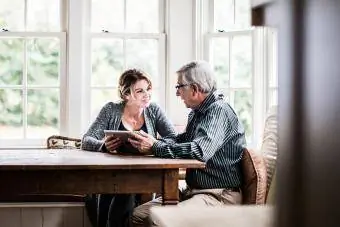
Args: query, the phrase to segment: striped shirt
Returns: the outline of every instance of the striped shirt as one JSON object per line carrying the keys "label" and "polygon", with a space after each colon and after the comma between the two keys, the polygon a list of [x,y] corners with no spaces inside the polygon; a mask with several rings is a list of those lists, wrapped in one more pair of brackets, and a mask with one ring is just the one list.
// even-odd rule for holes
{"label": "striped shirt", "polygon": [[206,169],[187,169],[186,176],[186,182],[191,189],[205,189],[241,187],[242,176],[240,163],[243,151],[246,145],[244,129],[232,107],[215,92],[210,93],[197,109],[191,111],[188,117],[188,123],[185,132],[174,138],[164,138],[159,140],[153,145],[152,149],[156,157],[169,158],[178,158],[195,159],[206,163]]}

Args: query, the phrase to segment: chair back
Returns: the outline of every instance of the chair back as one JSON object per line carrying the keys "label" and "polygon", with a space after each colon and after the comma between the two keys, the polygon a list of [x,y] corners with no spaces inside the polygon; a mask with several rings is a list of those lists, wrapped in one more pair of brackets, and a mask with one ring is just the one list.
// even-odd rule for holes
{"label": "chair back", "polygon": [[276,169],[276,165],[278,153],[278,125],[277,110],[277,106],[273,106],[269,111],[266,119],[264,128],[262,144],[261,149],[266,165],[267,173],[267,197],[270,190],[274,190],[273,189],[275,185],[272,185],[273,180],[275,173]]}
{"label": "chair back", "polygon": [[244,149],[242,158],[241,163],[243,177],[242,188],[242,204],[264,204],[266,199],[267,174],[266,169],[265,163],[262,155],[260,152],[256,152],[253,150],[248,149]]}
{"label": "chair back", "polygon": [[53,135],[47,138],[47,148],[50,149],[80,149],[81,147],[81,139],[62,136],[57,135]]}

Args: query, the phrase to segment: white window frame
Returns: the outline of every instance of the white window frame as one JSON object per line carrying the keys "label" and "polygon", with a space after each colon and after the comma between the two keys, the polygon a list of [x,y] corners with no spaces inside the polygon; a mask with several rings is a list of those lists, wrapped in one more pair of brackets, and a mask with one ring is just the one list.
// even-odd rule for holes
{"label": "white window frame", "polygon": [[[27,124],[27,117],[26,113],[27,107],[27,90],[37,88],[59,88],[59,128],[60,134],[67,134],[68,129],[67,118],[67,111],[64,107],[66,106],[67,100],[67,78],[66,74],[67,66],[67,47],[66,42],[67,36],[65,31],[63,31],[65,24],[64,16],[63,11],[65,0],[60,0],[61,7],[60,8],[60,22],[61,32],[44,32],[16,31],[12,32],[9,27],[9,31],[4,32],[0,32],[0,38],[20,38],[24,39],[35,38],[55,38],[59,39],[60,43],[59,68],[59,86],[53,86],[27,85],[27,76],[23,76],[23,80],[21,85],[0,85],[0,88],[13,88],[18,89],[23,91],[23,124],[24,136],[26,136]],[[20,138],[6,139],[0,138],[0,149],[9,148],[18,148],[23,147],[27,148],[34,147],[42,147],[46,146],[46,140],[49,135],[47,137],[42,139]],[[24,41],[23,75],[27,75],[27,56],[26,58],[27,50],[27,45]],[[25,4],[24,18],[26,27],[27,15],[27,0],[23,3]]]}
{"label": "white window frame", "polygon": [[267,71],[266,76],[266,97],[268,97],[268,99],[266,105],[266,109],[267,113],[271,108],[270,103],[270,98],[274,98],[275,97],[271,97],[271,91],[276,91],[278,95],[278,83],[274,84],[274,86],[271,86],[269,77],[276,78],[276,82],[278,82],[278,39],[277,30],[274,28],[266,28],[265,31],[267,40],[266,45],[266,58],[265,62],[267,63],[266,66]]}
{"label": "white window frame", "polygon": [[[160,81],[160,86],[158,89],[165,92],[159,92],[160,98],[160,102],[158,103],[161,107],[165,109],[166,103],[165,97],[166,85],[166,51],[165,18],[165,8],[166,0],[159,0],[159,33],[144,33],[122,32],[89,32],[87,37],[88,51],[88,59],[86,60],[91,67],[91,48],[92,40],[97,39],[123,39],[124,66],[126,70],[126,39],[154,39],[158,41],[158,51],[159,57],[158,74]],[[85,88],[87,96],[87,100],[91,100],[91,94],[94,89],[117,89],[117,86],[91,86],[91,68],[88,69],[85,75],[86,77],[87,85]],[[91,121],[91,102],[89,102],[84,109],[86,113],[82,123],[83,127],[82,131],[85,131],[88,127]],[[127,9],[125,0],[124,3],[124,29],[126,26],[126,13]],[[86,0],[88,5],[88,15],[91,15],[91,6],[91,0]],[[90,28],[91,22],[91,16],[87,22]]]}
{"label": "white window frame", "polygon": [[[240,30],[220,32],[214,32],[214,1],[197,0],[195,6],[196,12],[195,25],[195,37],[196,41],[195,55],[197,59],[203,59],[209,62],[210,61],[211,45],[210,45],[212,38],[222,38],[224,37],[228,38],[241,35],[252,35],[252,84],[250,88],[244,88],[248,90],[252,89],[252,129],[251,142],[246,145],[251,148],[256,148],[260,145],[268,104],[269,94],[268,73],[268,69],[270,62],[268,58],[268,31],[264,28],[254,27],[244,30]],[[233,90],[242,90],[243,88],[229,88],[229,93]]]}
{"label": "white window frame", "polygon": [[[69,128],[67,136],[80,137],[88,129],[91,119],[91,115],[90,111],[91,107],[89,102],[90,96],[91,83],[90,79],[91,75],[91,47],[90,43],[91,39],[90,16],[91,9],[90,4],[91,0],[67,0],[68,22],[68,60],[67,64],[68,82],[68,87],[67,120],[69,123]],[[160,81],[164,86],[164,91],[163,96],[164,104],[160,104],[164,107],[167,115],[175,125],[184,125],[187,118],[187,110],[181,102],[176,96],[174,87],[177,79],[175,75],[176,70],[182,65],[194,59],[194,53],[193,32],[194,23],[193,16],[195,11],[193,7],[195,0],[190,1],[174,0],[163,0],[163,7],[160,3],[160,7],[166,11],[159,14],[164,16],[164,21],[160,20],[160,26],[164,25],[161,36],[158,33],[160,41],[166,43],[160,52],[160,56],[164,56],[164,60],[159,60],[165,64],[159,66],[162,71],[164,76],[159,77],[165,82]],[[111,36],[122,35],[128,37],[143,37],[136,34],[108,33],[98,35],[107,37]],[[153,36],[153,34],[148,34],[148,37]],[[95,32],[92,36],[97,36]]]}

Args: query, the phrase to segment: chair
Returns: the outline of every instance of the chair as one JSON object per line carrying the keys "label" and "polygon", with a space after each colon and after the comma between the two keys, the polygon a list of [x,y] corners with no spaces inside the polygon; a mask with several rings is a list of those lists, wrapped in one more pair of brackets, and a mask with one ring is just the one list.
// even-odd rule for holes
{"label": "chair", "polygon": [[265,162],[264,158],[261,152],[256,151],[249,149],[244,149],[243,154],[241,161],[241,168],[243,177],[243,181],[241,186],[242,194],[242,204],[255,204],[260,205],[265,204],[266,198],[267,174]]}
{"label": "chair", "polygon": [[47,138],[47,149],[80,149],[81,147],[81,139],[62,136],[57,135],[53,135]]}
{"label": "chair", "polygon": [[260,151],[256,152],[251,150],[245,149],[241,163],[242,167],[243,175],[244,180],[242,185],[243,199],[243,204],[263,204],[268,203],[273,204],[273,200],[275,197],[274,193],[275,183],[273,180],[275,178],[275,174],[277,154],[277,146],[278,140],[277,127],[277,106],[270,108],[265,123],[261,147]]}
{"label": "chair", "polygon": [[278,153],[278,125],[277,110],[277,106],[273,106],[269,111],[265,123],[264,130],[261,149],[266,164],[267,176],[267,188],[266,203],[270,203],[270,204],[274,203],[275,195],[275,191],[276,165]]}

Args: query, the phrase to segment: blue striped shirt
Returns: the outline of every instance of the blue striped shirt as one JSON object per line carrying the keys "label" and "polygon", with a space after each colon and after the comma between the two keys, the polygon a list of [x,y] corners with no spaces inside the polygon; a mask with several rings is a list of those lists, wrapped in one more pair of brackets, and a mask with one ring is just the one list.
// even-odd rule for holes
{"label": "blue striped shirt", "polygon": [[237,187],[241,187],[242,176],[240,163],[243,151],[246,145],[244,129],[232,107],[215,91],[208,95],[198,108],[191,111],[188,117],[188,123],[185,132],[174,138],[164,138],[157,141],[152,148],[155,156],[165,158],[180,158],[195,159],[206,163],[206,169],[187,169],[186,176],[186,182],[190,188],[201,189],[226,188]]}

